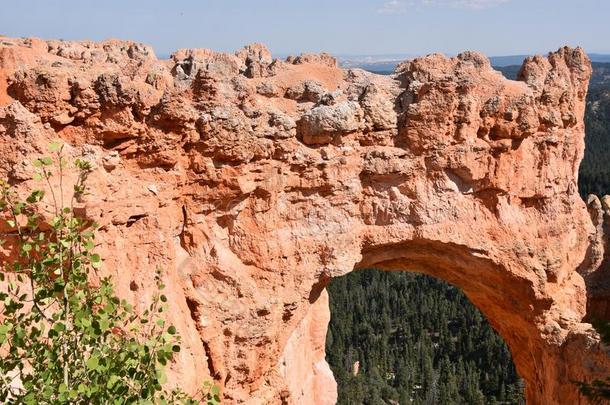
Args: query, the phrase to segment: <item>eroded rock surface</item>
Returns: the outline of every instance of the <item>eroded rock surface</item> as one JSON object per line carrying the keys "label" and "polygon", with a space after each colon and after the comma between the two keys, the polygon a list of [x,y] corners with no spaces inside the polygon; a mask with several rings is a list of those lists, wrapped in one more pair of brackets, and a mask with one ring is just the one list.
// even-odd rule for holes
{"label": "eroded rock surface", "polygon": [[402,63],[393,76],[380,76],[359,70],[342,71],[330,55],[306,55],[275,61],[264,45],[251,45],[231,55],[200,49],[179,50],[168,60],[158,60],[150,47],[130,42],[72,42],[0,38],[0,172],[22,191],[37,187],[30,161],[44,153],[49,141],[62,139],[71,157],[85,157],[95,164],[89,180],[90,194],[81,203],[80,212],[101,224],[99,239],[107,273],[115,278],[120,293],[142,309],[154,284],[154,268],[164,267],[173,311],[168,315],[184,337],[184,349],[172,367],[174,379],[191,390],[207,378],[222,386],[226,403],[271,404],[325,404],[336,399],[336,386],[324,358],[324,338],[329,315],[324,287],[330,279],[364,266],[425,272],[460,286],[510,345],[519,374],[525,379],[528,404],[577,403],[579,394],[571,381],[604,377],[610,370],[607,349],[585,319],[588,307],[608,316],[605,269],[608,202],[590,199],[588,209],[577,193],[577,172],[584,150],[584,101],[591,67],[582,49],[563,48],[547,56],[526,59],[518,81],[505,80],[482,55],[466,52],[454,58],[432,55]]}

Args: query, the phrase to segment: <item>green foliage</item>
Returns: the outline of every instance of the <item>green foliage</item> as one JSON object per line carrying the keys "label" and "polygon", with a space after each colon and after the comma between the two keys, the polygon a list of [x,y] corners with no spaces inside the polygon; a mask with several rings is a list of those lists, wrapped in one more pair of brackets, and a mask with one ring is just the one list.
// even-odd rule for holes
{"label": "green foliage", "polygon": [[608,163],[610,158],[610,82],[608,74],[610,70],[610,64],[594,63],[593,68],[593,74],[588,91],[585,118],[586,135],[585,140],[586,145],[585,154],[579,170],[579,188],[584,198],[589,194],[603,195],[610,194],[610,167]]}
{"label": "green foliage", "polygon": [[582,395],[589,399],[591,404],[596,405],[606,404],[610,402],[610,377],[607,377],[605,381],[599,380],[595,380],[591,383],[585,382],[574,382],[579,388]]}
{"label": "green foliage", "polygon": [[610,345],[610,323],[609,321],[593,317],[591,324],[600,335],[601,339],[605,344]]}
{"label": "green foliage", "polygon": [[[523,383],[516,373],[510,354],[503,340],[493,330],[481,314],[458,289],[430,277],[411,273],[362,270],[334,280],[329,285],[331,316],[326,348],[327,358],[339,386],[339,404],[386,404],[390,403],[411,404],[524,404]],[[358,360],[360,364],[359,375],[353,376],[353,365]]]}
{"label": "green foliage", "polygon": [[[606,380],[593,380],[592,382],[582,381],[574,381],[573,383],[577,385],[582,395],[587,398],[594,405],[610,403],[610,377],[606,377]],[[600,335],[602,341],[606,344],[610,344],[610,322],[599,318],[593,317],[591,322],[595,329]]]}
{"label": "green foliage", "polygon": [[[194,398],[181,391],[165,389],[165,368],[180,349],[180,339],[174,326],[165,324],[162,314],[167,310],[160,270],[156,275],[158,290],[150,300],[150,304],[142,315],[135,313],[131,305],[115,296],[113,284],[109,278],[101,278],[94,286],[90,281],[98,278],[96,272],[103,264],[102,258],[95,251],[95,225],[76,215],[73,206],[86,192],[85,182],[91,169],[90,164],[79,159],[74,162],[78,175],[66,206],[64,199],[64,171],[69,167],[62,154],[62,146],[53,143],[50,148],[54,156],[37,159],[33,165],[39,170],[35,177],[44,182],[50,192],[50,203],[46,203],[44,190],[34,190],[23,202],[6,182],[0,183],[0,229],[8,229],[4,243],[7,250],[15,252],[14,257],[3,262],[0,269],[0,401],[21,404],[196,404],[202,402],[211,405],[220,403],[220,390],[207,382]],[[60,185],[54,188],[52,179]]]}

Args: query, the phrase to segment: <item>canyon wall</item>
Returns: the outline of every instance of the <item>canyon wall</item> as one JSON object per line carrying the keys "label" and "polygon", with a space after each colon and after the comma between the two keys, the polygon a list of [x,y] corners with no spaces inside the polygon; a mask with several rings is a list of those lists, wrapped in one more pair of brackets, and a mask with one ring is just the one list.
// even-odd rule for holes
{"label": "canyon wall", "polygon": [[428,273],[461,287],[508,343],[520,375],[525,379],[528,404],[578,403],[579,395],[573,381],[606,377],[610,371],[608,349],[586,320],[587,308],[599,316],[609,317],[605,231],[610,220],[609,200],[591,197],[586,206],[577,193],[577,175],[584,148],[584,104],[591,66],[583,50],[566,48],[526,60],[516,81],[505,80],[480,53],[465,52],[452,59],[436,54],[402,63],[393,76],[381,76],[358,70],[341,70],[331,56],[307,54],[276,61],[265,47],[256,43],[230,55],[203,49],[178,50],[167,60],[158,60],[149,46],[124,41],[74,42],[0,38],[0,171],[21,193],[41,186],[32,179],[32,160],[45,154],[48,142],[62,140],[67,156],[92,161],[88,195],[78,202],[78,213],[99,223],[98,249],[104,258],[103,271],[115,279],[119,294],[143,309],[154,286],[155,268],[163,268],[172,310],[168,315],[183,337],[183,348],[172,367],[172,381],[192,390],[206,379],[221,385],[225,403],[270,404],[324,404],[336,401],[336,384],[324,359],[324,343],[329,314],[325,285],[333,278],[363,267]]}

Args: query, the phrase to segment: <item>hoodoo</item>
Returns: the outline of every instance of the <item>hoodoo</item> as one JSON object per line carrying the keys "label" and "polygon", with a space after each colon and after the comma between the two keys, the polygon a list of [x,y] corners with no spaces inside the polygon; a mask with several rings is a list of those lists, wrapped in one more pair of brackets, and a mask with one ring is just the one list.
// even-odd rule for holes
{"label": "hoodoo", "polygon": [[341,70],[330,55],[304,55],[277,61],[263,45],[250,45],[232,55],[201,49],[179,50],[168,60],[158,60],[150,47],[129,41],[73,42],[0,38],[0,172],[23,193],[35,187],[31,161],[45,153],[48,142],[61,140],[69,157],[83,157],[93,162],[88,194],[79,203],[79,213],[99,223],[98,246],[105,260],[103,271],[114,278],[119,293],[139,307],[154,284],[155,268],[163,267],[172,312],[168,315],[183,337],[183,349],[172,368],[173,381],[192,389],[208,378],[221,386],[227,403],[270,404],[325,404],[336,400],[336,384],[325,360],[324,344],[329,312],[325,286],[332,278],[363,267],[428,273],[460,287],[506,341],[525,384],[528,404],[578,403],[579,395],[573,381],[592,380],[610,375],[610,356],[586,316],[610,317],[605,229],[610,217],[609,200],[590,197],[588,208],[578,194],[577,175],[584,148],[584,103],[591,67],[583,49],[563,48],[545,57],[527,58],[516,81],[505,80],[480,53],[465,52],[451,59],[437,54],[402,63],[391,77],[356,70]]}

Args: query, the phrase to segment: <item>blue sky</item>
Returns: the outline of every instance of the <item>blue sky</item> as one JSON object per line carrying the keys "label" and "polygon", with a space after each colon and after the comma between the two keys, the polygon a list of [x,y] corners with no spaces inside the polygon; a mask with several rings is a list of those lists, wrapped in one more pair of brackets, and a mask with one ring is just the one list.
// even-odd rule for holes
{"label": "blue sky", "polygon": [[437,51],[451,54],[468,49],[479,50],[491,56],[530,53],[545,53],[562,45],[582,45],[588,52],[610,53],[610,1],[605,0],[278,0],[22,0],[4,0],[0,12],[0,34],[11,36],[36,36],[45,38],[88,39],[98,40],[108,38],[134,39],[153,45],[158,55],[166,55],[181,47],[202,47],[225,51],[232,51],[248,43],[265,42],[276,55],[307,51],[327,51],[337,55],[364,54],[423,54]]}

